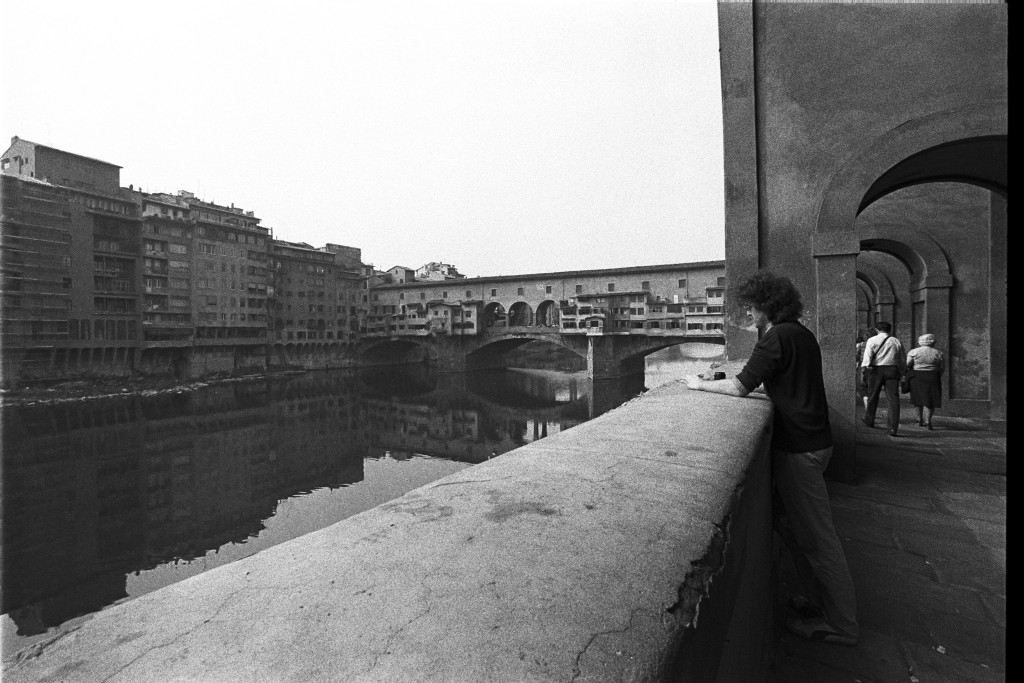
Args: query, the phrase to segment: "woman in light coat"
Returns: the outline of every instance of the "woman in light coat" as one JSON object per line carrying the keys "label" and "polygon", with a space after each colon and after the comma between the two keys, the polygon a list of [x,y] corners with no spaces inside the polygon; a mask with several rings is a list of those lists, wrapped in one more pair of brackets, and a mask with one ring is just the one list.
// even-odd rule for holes
{"label": "woman in light coat", "polygon": [[942,352],[934,348],[935,336],[927,332],[918,338],[919,346],[911,350],[907,355],[907,370],[909,378],[911,401],[918,413],[919,426],[932,430],[932,417],[936,408],[941,408],[941,376],[944,369],[944,358]]}

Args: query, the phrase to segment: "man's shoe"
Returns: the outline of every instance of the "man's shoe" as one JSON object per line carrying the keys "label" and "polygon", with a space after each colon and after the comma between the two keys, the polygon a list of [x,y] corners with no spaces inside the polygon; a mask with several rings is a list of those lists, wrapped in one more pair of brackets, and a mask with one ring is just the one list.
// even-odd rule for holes
{"label": "man's shoe", "polygon": [[844,633],[833,627],[826,620],[819,618],[809,619],[787,619],[786,624],[787,629],[796,635],[811,641],[852,646],[857,644],[858,638]]}
{"label": "man's shoe", "polygon": [[861,420],[863,424],[864,424],[869,428],[874,428],[873,422],[872,422],[865,418]]}
{"label": "man's shoe", "polygon": [[896,430],[889,430],[888,433],[889,436],[893,437],[897,437],[898,435]]}
{"label": "man's shoe", "polygon": [[824,615],[822,608],[813,604],[804,596],[795,596],[787,602],[787,608],[797,618],[802,620],[815,619],[822,619]]}

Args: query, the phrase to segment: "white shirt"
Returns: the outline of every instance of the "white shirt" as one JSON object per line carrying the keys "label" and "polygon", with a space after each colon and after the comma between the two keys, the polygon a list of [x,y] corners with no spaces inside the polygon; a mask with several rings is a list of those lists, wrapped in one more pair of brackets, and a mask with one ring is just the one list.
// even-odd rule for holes
{"label": "white shirt", "polygon": [[882,332],[867,340],[862,361],[862,367],[881,366],[894,366],[902,369],[905,363],[903,347],[898,338]]}

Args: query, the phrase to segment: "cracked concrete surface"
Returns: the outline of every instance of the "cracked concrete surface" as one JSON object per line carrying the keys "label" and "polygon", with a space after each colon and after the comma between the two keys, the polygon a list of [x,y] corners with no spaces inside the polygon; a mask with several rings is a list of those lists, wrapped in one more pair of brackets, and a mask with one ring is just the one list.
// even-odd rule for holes
{"label": "cracked concrete surface", "polygon": [[658,680],[687,628],[686,620],[667,613],[685,592],[688,603],[700,601],[710,574],[702,565],[721,541],[722,529],[771,415],[768,402],[687,391],[679,385],[666,385],[592,421],[463,471],[331,526],[104,611],[77,627],[6,661],[4,681],[357,681]]}

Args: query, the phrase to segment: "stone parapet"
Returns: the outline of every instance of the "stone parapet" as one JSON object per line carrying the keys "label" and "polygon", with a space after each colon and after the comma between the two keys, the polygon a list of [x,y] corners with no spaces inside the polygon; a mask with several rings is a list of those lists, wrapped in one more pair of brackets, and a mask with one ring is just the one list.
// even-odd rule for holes
{"label": "stone parapet", "polygon": [[73,680],[340,681],[765,680],[769,658],[771,586],[771,525],[768,456],[771,407],[763,397],[741,399],[688,390],[678,383],[661,386],[593,420],[435,482],[344,521],[111,608],[8,659],[4,681]]}

